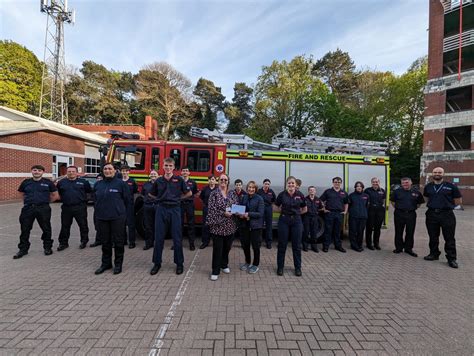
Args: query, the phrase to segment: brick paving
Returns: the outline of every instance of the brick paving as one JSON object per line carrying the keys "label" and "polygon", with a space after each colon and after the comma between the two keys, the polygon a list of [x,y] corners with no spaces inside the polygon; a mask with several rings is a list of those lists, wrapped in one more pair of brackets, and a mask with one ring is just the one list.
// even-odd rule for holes
{"label": "brick paving", "polygon": [[[393,254],[393,232],[391,228],[382,232],[382,251],[349,252],[344,255],[332,249],[327,254],[303,253],[303,278],[294,277],[290,249],[287,258],[284,277],[275,274],[276,249],[262,249],[261,270],[253,276],[237,269],[244,259],[242,250],[237,247],[232,248],[230,261],[231,275],[221,275],[217,283],[209,280],[211,249],[185,252],[185,275],[175,276],[169,240],[165,245],[163,269],[155,276],[149,276],[152,251],[142,251],[142,240],[134,251],[126,249],[123,274],[115,276],[110,272],[96,277],[93,272],[100,265],[100,248],[78,249],[79,237],[77,226],[73,228],[69,249],[43,256],[39,230],[35,224],[30,253],[20,260],[12,260],[18,241],[20,204],[0,205],[0,355],[42,354],[47,355],[89,354],[94,355],[154,354],[167,355],[378,355],[386,354],[439,355],[472,355],[474,351],[473,289],[474,263],[474,207],[455,212],[458,219],[457,241],[460,270],[448,268],[444,257],[434,263],[422,260],[428,249],[423,210],[420,210],[415,244],[419,257]],[[53,235],[56,241],[59,230],[59,204],[53,204]]]}

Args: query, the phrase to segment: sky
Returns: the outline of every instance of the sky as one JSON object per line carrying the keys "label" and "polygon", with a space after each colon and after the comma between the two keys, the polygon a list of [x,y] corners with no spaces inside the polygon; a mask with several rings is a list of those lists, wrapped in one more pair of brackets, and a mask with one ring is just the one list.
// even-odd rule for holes
{"label": "sky", "polygon": [[[79,68],[84,60],[91,60],[110,69],[137,73],[144,65],[164,60],[186,75],[195,84],[200,77],[212,80],[231,101],[233,94],[234,82],[245,82],[250,85],[255,83],[264,66],[271,64],[273,60],[290,60],[298,55],[306,55],[318,59],[328,52],[339,48],[349,53],[358,68],[391,71],[397,74],[403,73],[414,60],[427,54],[428,28],[428,0],[192,0],[68,0],[68,7],[76,10],[76,22],[73,26],[65,24],[65,51],[66,63]],[[39,59],[43,60],[46,19],[46,15],[40,12],[40,0],[0,0],[0,38],[18,42],[34,52]]]}

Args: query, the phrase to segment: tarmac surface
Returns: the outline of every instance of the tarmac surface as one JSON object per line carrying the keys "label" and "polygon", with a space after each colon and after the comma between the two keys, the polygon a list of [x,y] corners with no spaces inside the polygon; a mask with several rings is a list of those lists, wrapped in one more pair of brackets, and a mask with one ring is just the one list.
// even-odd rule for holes
{"label": "tarmac surface", "polygon": [[[18,260],[11,259],[17,250],[20,227],[18,221],[21,203],[0,205],[0,355],[79,355],[83,354],[100,355],[320,355],[474,355],[474,233],[474,206],[455,212],[458,220],[457,239],[459,270],[449,268],[443,255],[435,262],[424,261],[422,257],[428,253],[428,241],[424,219],[424,209],[419,210],[414,250],[420,255],[417,259],[405,254],[393,255],[393,227],[383,230],[381,240],[382,251],[347,252],[343,254],[331,248],[329,253],[303,252],[303,277],[295,277],[290,247],[288,251],[284,277],[276,276],[276,243],[271,251],[263,247],[260,271],[253,275],[240,271],[239,264],[244,262],[243,251],[235,244],[230,256],[231,274],[221,274],[217,282],[209,281],[212,248],[190,251],[185,240],[185,273],[177,276],[172,261],[171,241],[166,241],[163,267],[157,275],[150,276],[152,250],[142,251],[143,241],[139,239],[137,249],[126,249],[122,275],[113,275],[110,270],[99,276],[93,274],[100,264],[101,247],[79,249],[79,231],[74,224],[69,248],[60,252],[56,251],[58,244],[60,204],[53,204],[53,224],[54,252],[52,256],[44,256],[40,237],[41,233],[36,222],[30,240],[32,244],[28,255]],[[95,236],[91,206],[89,210],[90,240]]]}

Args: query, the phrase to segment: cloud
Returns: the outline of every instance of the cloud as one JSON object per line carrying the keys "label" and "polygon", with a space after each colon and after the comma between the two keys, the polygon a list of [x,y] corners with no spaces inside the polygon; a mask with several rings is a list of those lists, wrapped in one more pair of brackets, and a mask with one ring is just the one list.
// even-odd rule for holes
{"label": "cloud", "polygon": [[[401,73],[417,58],[425,54],[427,49],[428,3],[420,0],[333,0],[329,1],[309,0],[231,0],[184,1],[142,0],[69,0],[69,7],[77,9],[76,24],[65,28],[66,62],[79,67],[84,60],[92,60],[113,69],[137,72],[143,65],[158,61],[167,61],[195,82],[201,76],[214,81],[230,100],[233,95],[233,86],[236,81],[255,83],[263,65],[268,65],[274,60],[289,60],[299,54],[313,55],[316,59],[337,47],[349,52],[359,67],[369,67]],[[39,0],[3,0],[0,9],[1,34],[7,38],[20,43],[33,51],[39,58],[43,57],[44,34],[46,21],[46,15],[39,12]]]}

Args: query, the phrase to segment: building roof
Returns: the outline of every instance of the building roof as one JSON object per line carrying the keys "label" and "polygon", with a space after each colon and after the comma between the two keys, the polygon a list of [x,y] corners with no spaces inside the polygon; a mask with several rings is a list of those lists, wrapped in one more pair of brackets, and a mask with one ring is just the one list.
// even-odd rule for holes
{"label": "building roof", "polygon": [[82,139],[88,142],[97,143],[106,143],[107,139],[101,136],[49,120],[36,116],[2,106],[0,106],[0,136],[5,136],[9,135],[39,131],[50,131],[77,138]]}

